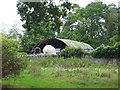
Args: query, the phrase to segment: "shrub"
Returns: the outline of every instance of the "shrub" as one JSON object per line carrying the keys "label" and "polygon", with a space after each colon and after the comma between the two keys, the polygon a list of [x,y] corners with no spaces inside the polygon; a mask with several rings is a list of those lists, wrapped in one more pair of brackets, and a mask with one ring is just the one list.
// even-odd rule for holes
{"label": "shrub", "polygon": [[114,45],[114,49],[113,47],[115,53],[114,54],[116,58],[120,58],[120,42],[118,42]]}
{"label": "shrub", "polygon": [[76,57],[80,57],[81,59],[81,57],[84,53],[82,49],[80,48],[71,48],[67,47],[61,51],[61,56],[65,58]]}
{"label": "shrub", "polygon": [[2,38],[2,40],[0,42],[2,45],[2,76],[3,78],[8,76],[9,75],[15,75],[19,74],[21,69],[22,69],[23,65],[22,61],[16,57],[17,52],[18,54],[17,50],[18,46],[17,42],[10,39],[6,36],[3,34],[1,34]]}
{"label": "shrub", "polygon": [[102,56],[101,53],[101,52],[103,48],[101,45],[100,47],[98,47],[93,51],[91,53],[92,56],[96,58],[100,58]]}
{"label": "shrub", "polygon": [[107,47],[101,46],[99,47],[94,50],[91,54],[93,57],[98,58],[120,58],[120,42],[118,42],[113,46],[105,46]]}

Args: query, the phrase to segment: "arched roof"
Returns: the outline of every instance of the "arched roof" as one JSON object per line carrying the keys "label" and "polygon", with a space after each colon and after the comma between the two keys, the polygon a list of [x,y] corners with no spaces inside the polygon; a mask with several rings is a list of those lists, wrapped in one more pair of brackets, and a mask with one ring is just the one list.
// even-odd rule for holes
{"label": "arched roof", "polygon": [[91,49],[92,51],[93,47],[86,43],[82,42],[74,41],[75,40],[63,39],[58,39],[62,41],[69,47],[79,48],[84,49]]}
{"label": "arched roof", "polygon": [[[74,48],[80,48],[84,50],[93,50],[93,47],[86,43],[82,42],[74,41],[75,40],[63,39],[56,38],[52,39],[47,39],[40,42],[35,45],[32,50],[33,51],[35,47],[40,47],[42,51],[43,49],[46,45],[51,45],[56,48],[64,49],[66,46]],[[32,52],[31,51],[31,53],[32,53]]]}

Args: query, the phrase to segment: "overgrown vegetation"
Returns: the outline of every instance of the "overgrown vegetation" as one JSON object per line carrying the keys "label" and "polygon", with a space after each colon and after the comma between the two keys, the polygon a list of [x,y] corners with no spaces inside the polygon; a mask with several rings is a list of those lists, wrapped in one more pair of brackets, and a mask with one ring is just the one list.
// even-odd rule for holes
{"label": "overgrown vegetation", "polygon": [[[56,0],[48,1],[50,0],[46,0],[44,1],[42,0],[38,3],[34,2],[28,3],[30,2],[21,2],[17,3],[17,6],[18,14],[20,14],[21,18],[22,21],[26,23],[22,24],[25,29],[25,31],[23,36],[21,39],[22,47],[22,51],[29,53],[34,45],[40,41],[48,38],[55,38],[55,37],[59,38],[68,39],[85,42],[89,44],[94,48],[96,48],[100,46],[101,44],[108,45],[114,45],[116,41],[117,42],[119,41],[118,28],[119,23],[118,20],[118,8],[113,4],[106,5],[105,3],[101,2],[92,2],[85,7],[83,8],[76,4],[70,3],[69,0],[68,1],[64,0],[61,0],[61,3],[63,3],[59,5],[55,5],[54,2]],[[60,28],[63,27],[62,29]]]}
{"label": "overgrown vegetation", "polygon": [[84,56],[84,51],[80,48],[73,48],[67,47],[61,51],[61,56],[65,58],[76,57],[77,57],[81,58],[82,56],[83,54]]}
{"label": "overgrown vegetation", "polygon": [[2,38],[0,42],[2,45],[2,76],[3,78],[8,76],[9,75],[15,75],[19,74],[23,66],[23,64],[22,60],[16,57],[17,53],[18,55],[18,51],[17,51],[19,46],[18,42],[14,41],[10,39],[5,35],[0,33],[0,34]]}
{"label": "overgrown vegetation", "polygon": [[118,42],[113,46],[101,46],[95,49],[91,54],[93,57],[98,58],[118,58],[116,59],[120,58],[120,42]]}
{"label": "overgrown vegetation", "polygon": [[97,64],[93,61],[88,59],[72,58],[67,58],[67,59],[55,57],[43,57],[39,58],[26,58],[26,60],[28,64],[26,68],[21,73],[21,74],[16,77],[12,77],[4,78],[3,80],[3,84],[9,85],[14,87],[25,88],[117,88],[118,86],[118,70],[117,65],[109,64],[97,63]]}
{"label": "overgrown vegetation", "polygon": [[[19,13],[22,19],[20,20],[24,22],[23,26],[25,30],[23,36],[17,32],[16,24],[13,27],[8,35],[8,38],[5,34],[0,34],[0,38],[2,35],[2,38],[0,42],[2,50],[2,61],[0,61],[2,64],[2,75],[3,85],[7,85],[12,87],[16,87],[23,88],[21,87],[30,88],[118,88],[118,68],[117,64],[112,64],[100,63],[96,61],[91,60],[82,58],[82,55],[86,54],[86,53],[79,48],[78,49],[70,48],[65,48],[61,53],[61,57],[41,57],[23,58],[25,57],[19,58],[15,55],[20,55],[19,51],[24,52],[30,53],[33,46],[41,40],[48,38],[53,38],[57,37],[61,38],[68,39],[85,42],[96,48],[93,52],[87,54],[87,55],[91,55],[96,58],[106,58],[108,61],[112,58],[120,60],[120,44],[119,40],[120,34],[120,29],[118,32],[118,25],[120,25],[120,22],[118,22],[118,8],[113,4],[107,5],[102,2],[93,2],[89,4],[83,8],[77,5],[78,4],[73,4],[68,1],[61,0],[62,4],[60,5],[56,5],[52,2],[55,0],[42,0],[39,2],[18,2],[17,5],[18,15]],[[1,79],[0,82],[1,84]]]}

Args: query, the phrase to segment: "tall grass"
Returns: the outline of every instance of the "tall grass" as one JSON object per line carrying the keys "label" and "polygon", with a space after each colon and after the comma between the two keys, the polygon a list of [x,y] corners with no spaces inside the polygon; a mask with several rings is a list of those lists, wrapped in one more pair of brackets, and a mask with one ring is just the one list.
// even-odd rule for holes
{"label": "tall grass", "polygon": [[[84,88],[88,87],[95,88],[93,87],[103,88],[107,87],[108,88],[113,88],[118,87],[118,69],[117,65],[109,64],[97,63],[97,64],[92,60],[80,58],[69,58],[65,59],[60,57],[43,57],[39,58],[25,58],[25,61],[27,64],[26,68],[23,70],[19,76],[11,78],[12,77],[6,78],[3,81],[8,84],[12,84],[25,87],[25,85],[28,87],[42,87],[44,88],[49,87],[54,88],[52,87],[59,88],[68,88],[72,87],[77,88]],[[36,84],[35,82],[39,83],[41,84]]]}

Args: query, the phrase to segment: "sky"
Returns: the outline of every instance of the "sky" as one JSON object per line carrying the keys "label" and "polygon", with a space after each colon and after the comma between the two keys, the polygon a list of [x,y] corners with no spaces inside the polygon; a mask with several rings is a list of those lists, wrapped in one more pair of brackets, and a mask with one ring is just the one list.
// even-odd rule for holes
{"label": "sky", "polygon": [[[6,0],[8,1],[4,0],[1,0],[0,5],[0,32],[6,33],[6,35],[9,31],[11,27],[12,29],[12,25],[17,24],[17,27],[22,30],[24,30],[22,26],[22,22],[20,20],[20,16],[21,15],[17,14],[17,10],[16,3],[17,5],[17,0]],[[95,0],[68,0],[72,3],[75,3],[82,7],[84,7],[93,1]],[[118,7],[118,3],[120,0],[101,0],[99,1],[104,1],[102,2],[108,4],[106,5],[113,3]],[[56,3],[59,4],[59,0],[56,0]],[[21,30],[20,32],[22,32]]]}

